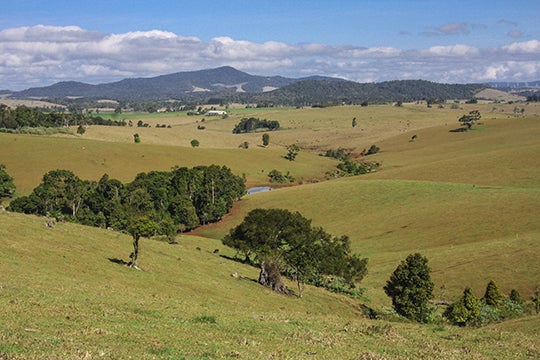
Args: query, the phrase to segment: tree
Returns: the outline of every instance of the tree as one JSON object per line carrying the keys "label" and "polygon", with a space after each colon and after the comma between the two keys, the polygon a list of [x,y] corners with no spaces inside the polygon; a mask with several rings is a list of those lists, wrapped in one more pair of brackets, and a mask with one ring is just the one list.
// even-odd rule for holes
{"label": "tree", "polygon": [[159,227],[157,223],[146,217],[137,217],[131,219],[129,224],[127,230],[133,237],[133,251],[130,256],[131,260],[127,265],[133,268],[139,269],[137,261],[139,252],[139,239],[142,237],[149,237],[155,234]]}
{"label": "tree", "polygon": [[3,198],[10,198],[14,195],[16,188],[12,177],[6,172],[6,168],[4,164],[0,164],[0,203]]}
{"label": "tree", "polygon": [[263,147],[264,145],[265,147],[269,145],[269,141],[270,137],[267,133],[264,133],[262,136]]}
{"label": "tree", "polygon": [[483,302],[487,305],[494,306],[496,307],[499,306],[503,299],[502,295],[499,291],[497,286],[493,280],[492,281],[491,279],[486,288],[485,294],[483,298],[482,297]]}
{"label": "tree", "polygon": [[481,119],[481,115],[479,111],[478,110],[474,110],[469,112],[469,114],[464,115],[459,118],[458,120],[462,125],[467,126],[467,130],[471,128],[473,124]]}
{"label": "tree", "polygon": [[300,149],[297,144],[292,144],[288,146],[287,147],[287,154],[284,158],[290,161],[294,161],[296,157],[300,150]]}
{"label": "tree", "polygon": [[77,130],[77,134],[78,134],[82,136],[86,131],[85,127],[82,124],[78,126]]}
{"label": "tree", "polygon": [[396,269],[391,276],[384,288],[385,293],[392,299],[393,306],[397,313],[407,318],[420,322],[428,322],[430,316],[432,311],[428,301],[433,298],[432,290],[433,292],[434,285],[430,277],[430,269],[427,263],[428,259],[417,252],[408,256]]}
{"label": "tree", "polygon": [[198,147],[199,147],[200,144],[198,140],[194,139],[190,141],[190,143],[193,148]]}
{"label": "tree", "polygon": [[352,120],[352,126],[354,129],[357,125],[357,121],[355,116]]}
{"label": "tree", "polygon": [[134,137],[134,142],[136,143],[140,143],[141,141],[140,137],[138,133],[137,133],[133,135]]}
{"label": "tree", "polygon": [[444,314],[451,322],[457,325],[461,326],[465,326],[470,324],[474,322],[478,317],[480,313],[479,301],[475,294],[474,294],[469,286],[464,290],[462,298],[453,304],[448,307]]}
{"label": "tree", "polygon": [[284,209],[255,209],[250,211],[241,224],[230,230],[229,234],[223,239],[223,244],[234,248],[245,255],[246,262],[257,262],[260,268],[258,283],[271,288],[275,291],[286,294],[290,293],[282,279],[282,274],[286,271],[297,283],[300,297],[302,294],[305,282],[311,277],[317,275],[332,275],[342,277],[350,283],[361,280],[366,273],[367,259],[361,259],[355,255],[350,255],[349,243],[347,237],[336,238],[328,234],[321,228],[313,228],[310,221],[297,212],[292,213]]}

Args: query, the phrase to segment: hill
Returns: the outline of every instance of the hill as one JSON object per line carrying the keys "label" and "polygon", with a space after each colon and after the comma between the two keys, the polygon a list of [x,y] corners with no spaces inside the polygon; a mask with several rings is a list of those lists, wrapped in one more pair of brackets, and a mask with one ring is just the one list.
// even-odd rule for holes
{"label": "hill", "polygon": [[[219,254],[232,255],[215,240],[186,236],[178,237],[178,246],[144,239],[142,243],[140,264],[144,271],[132,270],[118,263],[129,255],[131,238],[123,234],[66,223],[59,223],[52,229],[44,227],[44,218],[0,212],[1,281],[0,308],[0,357],[9,359],[67,358],[71,359],[114,358],[162,359],[171,358],[201,359],[206,358],[348,358],[355,357],[380,359],[393,358],[511,358],[536,357],[540,354],[537,347],[538,330],[528,330],[515,321],[508,330],[501,326],[489,327],[478,330],[436,325],[423,325],[367,319],[361,313],[357,301],[308,286],[303,299],[275,294],[252,281],[257,275],[256,269],[223,258]],[[538,316],[518,320],[531,329],[538,327]],[[231,277],[236,272],[242,279]]]}
{"label": "hill", "polygon": [[11,98],[37,98],[58,99],[75,98],[149,101],[173,99],[183,101],[261,103],[269,103],[287,105],[325,104],[329,102],[338,103],[348,103],[400,101],[460,99],[471,99],[478,90],[486,87],[484,85],[474,84],[465,85],[457,84],[440,84],[418,80],[409,80],[362,84],[341,79],[318,76],[295,79],[276,76],[257,76],[248,74],[230,67],[221,67],[214,69],[185,72],[181,72],[149,78],[141,78],[125,79],[117,82],[94,85],[70,81],[57,83],[46,87],[32,88],[11,94]]}

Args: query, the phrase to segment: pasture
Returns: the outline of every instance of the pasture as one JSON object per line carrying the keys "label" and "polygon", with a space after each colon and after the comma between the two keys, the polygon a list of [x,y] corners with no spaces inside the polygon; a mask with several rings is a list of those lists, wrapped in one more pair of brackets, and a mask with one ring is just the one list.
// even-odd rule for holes
{"label": "pasture", "polygon": [[[82,179],[97,180],[105,173],[124,182],[131,181],[137,172],[216,163],[229,166],[236,174],[246,176],[248,186],[268,185],[267,173],[272,169],[289,172],[304,184],[243,197],[223,220],[178,237],[179,246],[144,238],[140,262],[143,272],[132,271],[114,262],[129,255],[131,238],[123,234],[61,222],[53,229],[45,228],[43,218],[0,212],[1,274],[8,274],[0,282],[0,353],[12,358],[68,357],[73,358],[227,358],[448,358],[540,358],[540,320],[536,315],[478,329],[458,328],[442,322],[426,326],[399,321],[391,315],[390,301],[381,290],[395,267],[409,254],[418,251],[429,258],[436,299],[454,301],[468,285],[481,297],[489,280],[494,280],[505,295],[515,287],[528,300],[540,283],[540,143],[540,104],[465,104],[427,107],[423,104],[385,105],[364,107],[231,109],[229,118],[188,116],[184,113],[120,114],[115,117],[152,124],[152,128],[91,126],[83,136],[40,136],[0,134],[0,160],[15,179],[19,195],[31,192],[46,171],[59,168],[72,170]],[[354,251],[369,258],[367,278],[359,285],[366,289],[362,299],[356,300],[309,287],[302,299],[279,296],[256,284],[257,269],[225,259],[235,254],[219,240],[253,208],[285,208],[298,211],[333,235],[349,235]],[[342,147],[357,153],[375,143],[382,151],[366,158],[383,164],[376,173],[325,181],[325,173],[334,169],[338,161],[317,155],[324,150]],[[279,121],[282,129],[270,133],[270,147],[261,148],[261,133],[236,135],[230,131],[241,118],[251,116]],[[449,132],[459,126],[457,118],[476,108],[482,113],[481,123],[468,132]],[[388,316],[383,320],[368,320],[362,314],[358,303],[365,304]],[[302,149],[295,162],[284,160],[285,146],[296,142]],[[142,144],[133,144],[133,133],[140,133]],[[199,139],[201,147],[191,149],[190,140]],[[244,141],[251,143],[248,149],[237,148]],[[232,272],[245,277],[244,281],[231,277]],[[156,128],[155,124],[167,124],[172,128]],[[350,126],[354,116],[359,125]]]}

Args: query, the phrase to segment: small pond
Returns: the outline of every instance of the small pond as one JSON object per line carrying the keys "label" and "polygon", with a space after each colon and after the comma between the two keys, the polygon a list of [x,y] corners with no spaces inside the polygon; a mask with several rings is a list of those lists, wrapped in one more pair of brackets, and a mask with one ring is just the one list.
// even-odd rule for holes
{"label": "small pond", "polygon": [[248,195],[264,192],[266,192],[274,189],[274,188],[267,186],[264,186],[260,187],[253,187],[248,189],[247,192]]}

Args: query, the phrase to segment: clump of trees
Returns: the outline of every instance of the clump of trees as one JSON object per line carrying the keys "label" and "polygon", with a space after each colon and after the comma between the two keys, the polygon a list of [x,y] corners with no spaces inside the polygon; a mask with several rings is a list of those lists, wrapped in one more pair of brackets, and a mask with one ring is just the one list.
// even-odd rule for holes
{"label": "clump of trees", "polygon": [[481,119],[481,115],[479,111],[478,110],[474,110],[469,112],[469,113],[462,116],[458,119],[462,126],[466,126],[468,128],[466,129],[471,129],[472,126]]}
{"label": "clump of trees", "polygon": [[418,253],[408,255],[394,271],[384,288],[385,293],[392,299],[392,305],[397,313],[409,319],[420,322],[425,323],[430,320],[433,309],[429,302],[433,297],[433,291],[434,285],[430,277],[430,269],[428,265],[428,259]]}
{"label": "clump of trees", "polygon": [[483,326],[493,322],[497,322],[522,315],[525,311],[525,305],[521,296],[517,290],[512,289],[508,297],[501,294],[495,282],[492,280],[487,284],[484,296],[480,299],[475,295],[471,288],[467,287],[464,291],[462,297],[448,307],[443,315],[452,323],[459,326]]}
{"label": "clump of trees", "polygon": [[280,128],[280,124],[277,120],[273,120],[261,119],[253,117],[248,118],[242,118],[238,124],[234,128],[232,132],[235,134],[244,133],[254,132],[262,130],[267,130],[271,131],[276,130]]}
{"label": "clump of trees", "polygon": [[286,159],[290,161],[294,161],[296,158],[296,157],[300,151],[300,147],[299,146],[295,144],[290,144],[292,145],[287,146],[287,154],[283,157]]}
{"label": "clump of trees", "polygon": [[223,239],[223,244],[237,250],[239,254],[243,255],[245,262],[258,265],[260,269],[258,280],[259,284],[269,287],[277,292],[285,294],[292,294],[283,281],[282,276],[287,276],[297,282],[299,296],[302,296],[306,283],[329,287],[329,282],[322,281],[331,277],[342,281],[344,292],[355,288],[355,283],[361,281],[367,271],[367,259],[351,254],[349,240],[347,236],[338,237],[332,236],[319,227],[313,227],[310,221],[297,212],[293,213],[284,209],[254,209],[248,213],[241,224],[230,230],[229,234]]}
{"label": "clump of trees", "polygon": [[108,120],[104,119],[99,116],[92,116],[81,112],[67,113],[54,111],[48,113],[40,111],[24,106],[20,106],[13,109],[4,104],[0,104],[0,128],[7,129],[20,129],[24,127],[36,128],[39,127],[49,128],[56,127],[62,127],[82,125],[96,125],[119,126],[125,126],[127,122],[123,121]]}
{"label": "clump of trees", "polygon": [[230,169],[224,166],[210,165],[191,168],[175,168],[171,171],[154,171],[138,174],[131,183],[123,184],[115,179],[111,179],[105,174],[98,182],[82,180],[69,170],[53,170],[44,175],[41,184],[29,195],[12,200],[7,210],[18,212],[55,217],[82,224],[100,227],[109,227],[119,231],[129,231],[130,219],[145,217],[159,224],[156,234],[170,235],[180,231],[192,229],[202,224],[218,221],[231,209],[233,202],[246,193],[244,179],[233,174]]}
{"label": "clump of trees", "polygon": [[16,187],[13,180],[15,180],[7,173],[6,168],[5,164],[0,164],[0,205],[1,203],[3,198],[9,198],[13,197],[14,193],[15,193]]}
{"label": "clump of trees", "polygon": [[288,170],[286,174],[284,174],[276,169],[272,169],[268,174],[268,175],[270,182],[277,183],[291,183],[295,181],[295,179],[289,172]]}
{"label": "clump of trees", "polygon": [[350,176],[365,174],[374,171],[381,165],[376,162],[372,162],[364,161],[358,162],[353,159],[351,152],[341,147],[336,150],[331,148],[320,156],[330,157],[343,161],[337,165],[339,171],[332,174],[333,177]]}

